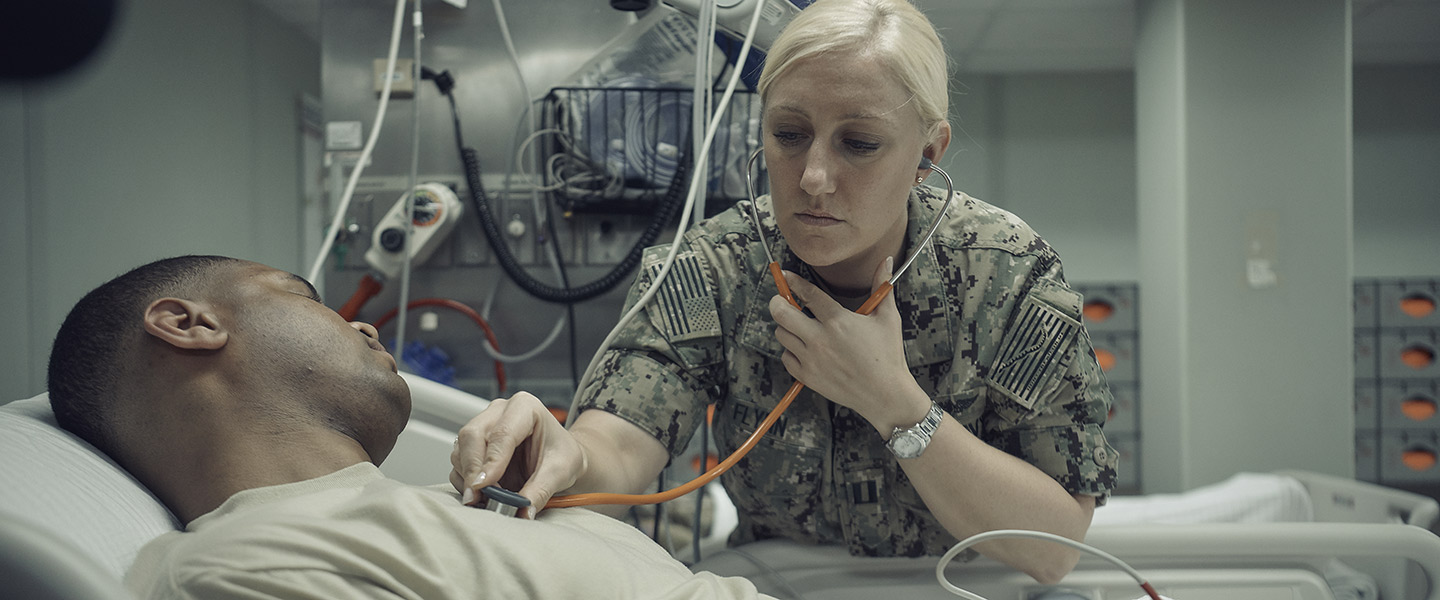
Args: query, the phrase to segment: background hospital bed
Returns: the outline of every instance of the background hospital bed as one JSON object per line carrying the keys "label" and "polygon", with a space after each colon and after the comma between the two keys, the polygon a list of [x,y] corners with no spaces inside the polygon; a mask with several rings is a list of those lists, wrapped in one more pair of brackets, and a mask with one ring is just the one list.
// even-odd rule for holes
{"label": "background hospital bed", "polygon": [[[1218,512],[1212,498],[1244,496],[1239,487],[1212,487],[1169,497],[1117,498],[1100,511],[1087,541],[1130,562],[1164,593],[1179,600],[1273,598],[1333,600],[1332,590],[1353,590],[1323,577],[1351,577],[1353,573],[1330,562],[1338,556],[1377,585],[1384,599],[1439,598],[1440,539],[1428,531],[1440,509],[1430,498],[1350,480],[1303,473],[1261,474],[1281,483],[1278,496],[1253,495]],[[125,598],[117,583],[141,544],[179,525],[157,500],[110,461],[55,425],[45,394],[0,407],[0,583],[0,598]],[[750,577],[763,591],[784,598],[815,600],[861,598],[953,598],[934,581],[935,559],[878,559],[851,557],[844,550],[769,541],[707,555],[695,568]],[[407,374],[415,401],[412,419],[382,469],[392,477],[418,485],[448,481],[448,457],[457,428],[486,405],[486,400]],[[982,558],[948,567],[950,581],[993,600],[1024,600],[1046,590],[1025,576]],[[1134,583],[1107,563],[1086,557],[1060,587],[1089,595],[1050,598],[1130,599],[1142,595]],[[1108,515],[1141,512],[1152,522],[1199,517],[1237,521],[1291,519],[1311,522],[1128,525]],[[722,519],[707,540],[720,540],[734,521]],[[1184,504],[1187,500],[1213,507],[1209,514]]]}
{"label": "background hospital bed", "polygon": [[[1440,539],[1430,532],[1440,507],[1432,498],[1347,479],[1294,471],[1271,474],[1241,474],[1221,484],[1165,497],[1116,498],[1099,510],[1086,542],[1112,554],[1139,570],[1163,595],[1181,600],[1238,600],[1282,598],[1288,600],[1440,599],[1440,560]],[[692,568],[751,578],[763,592],[779,597],[812,600],[855,600],[881,595],[918,600],[955,598],[936,583],[934,558],[866,558],[849,556],[843,548],[809,546],[771,540],[729,549],[706,558]],[[986,557],[946,566],[947,578],[954,584],[992,600],[1099,600],[1134,599],[1145,595],[1131,578],[1109,563],[1085,554],[1076,569],[1057,586],[1045,586]]]}
{"label": "background hospital bed", "polygon": [[[1410,525],[1376,524],[1273,523],[1258,525],[1125,526],[1093,529],[1087,541],[1136,567],[1163,595],[1180,600],[1243,600],[1258,599],[1317,600],[1376,598],[1366,587],[1326,581],[1331,556],[1404,557],[1422,561],[1430,578],[1439,576],[1437,546],[1431,533]],[[845,600],[885,596],[918,600],[955,598],[936,584],[934,558],[862,558],[849,556],[843,548],[800,546],[789,542],[765,541],[727,550],[703,561],[694,568],[752,579],[761,591],[782,598]],[[984,557],[967,564],[953,564],[945,569],[948,581],[991,600],[1059,599],[1070,600],[1129,600],[1145,596],[1133,579],[1107,562],[1086,557],[1058,586],[1046,586]],[[1424,579],[1410,585],[1400,580],[1401,592],[1385,592],[1379,598],[1415,599],[1440,597],[1427,589]]]}

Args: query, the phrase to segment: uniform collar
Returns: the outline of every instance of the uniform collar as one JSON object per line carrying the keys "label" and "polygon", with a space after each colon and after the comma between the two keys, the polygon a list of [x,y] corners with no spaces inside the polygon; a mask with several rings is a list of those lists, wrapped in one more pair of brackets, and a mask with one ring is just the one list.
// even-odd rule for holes
{"label": "uniform collar", "polygon": [[[946,269],[940,269],[933,240],[919,254],[910,268],[897,282],[893,290],[902,319],[903,341],[907,365],[915,367],[953,359],[955,325],[948,305]],[[740,344],[776,360],[783,354],[783,348],[774,337],[775,326],[767,305],[777,291],[765,266],[763,252],[756,252],[753,261],[761,267],[751,271],[759,274],[750,296],[743,321]],[[941,200],[930,188],[920,188],[922,194],[912,190],[909,199],[909,217],[906,233],[906,253],[919,244],[941,204]],[[757,203],[771,251],[784,269],[814,279],[813,273],[788,247],[775,226],[769,196],[760,197]],[[896,269],[903,263],[904,257],[896,257]],[[950,221],[959,212],[952,206]],[[935,238],[941,237],[946,227],[942,226]]]}

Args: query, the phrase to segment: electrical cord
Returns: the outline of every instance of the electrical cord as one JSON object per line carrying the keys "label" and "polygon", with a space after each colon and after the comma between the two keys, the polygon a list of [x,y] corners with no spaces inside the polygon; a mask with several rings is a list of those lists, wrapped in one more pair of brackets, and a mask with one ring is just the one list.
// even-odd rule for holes
{"label": "electrical cord", "polygon": [[677,165],[675,174],[654,216],[630,251],[610,272],[591,282],[577,287],[556,287],[537,280],[528,274],[505,242],[496,222],[483,184],[478,154],[474,149],[465,147],[453,93],[454,77],[442,77],[430,70],[437,85],[450,101],[457,145],[471,199],[487,241],[503,270],[520,288],[533,296],[549,302],[569,304],[589,300],[607,292],[626,280],[639,263],[645,249],[657,239],[664,228],[674,217],[680,206],[678,199],[683,191],[686,176],[690,170],[690,159],[688,145],[683,152]]}
{"label": "electrical cord", "polygon": [[[460,124],[455,98],[451,92],[455,85],[455,80],[448,70],[437,72],[427,67],[421,66],[421,79],[433,81],[442,95],[446,97],[450,104],[452,120],[458,146],[463,147],[463,135]],[[565,314],[562,314],[549,334],[534,348],[526,352],[515,355],[507,355],[500,352],[497,347],[486,341],[482,344],[482,348],[494,360],[505,363],[520,362],[533,358],[549,347],[558,336],[565,323]],[[492,286],[481,311],[481,316],[488,319],[491,307],[500,285]],[[552,254],[552,262],[563,282],[565,277],[559,260],[555,260]]]}
{"label": "electrical cord", "polygon": [[[554,221],[548,217],[549,205],[545,207],[547,218],[544,222],[548,232],[548,237],[550,241],[562,287],[569,288],[568,274],[565,267],[565,257],[554,229]],[[568,321],[569,345],[569,359],[572,383],[572,387],[578,385],[577,360],[577,345],[574,304],[565,304],[565,317]]]}
{"label": "electrical cord", "polygon": [[[629,274],[638,266],[645,247],[653,243],[673,217],[683,186],[674,184],[685,180],[682,171],[685,165],[680,165],[670,187],[655,216],[625,258],[608,273],[594,281],[578,287],[554,287],[531,277],[514,257],[508,246],[499,235],[480,177],[480,167],[477,152],[462,145],[460,151],[471,196],[489,243],[504,271],[525,291],[533,296],[549,302],[571,304],[591,299],[609,291],[628,279]],[[492,0],[503,38],[523,88],[528,90],[499,0]],[[688,157],[682,157],[682,163],[687,161]]]}
{"label": "electrical cord", "polygon": [[[710,79],[711,60],[715,46],[713,40],[716,33],[718,0],[701,0],[699,16],[697,22],[696,49],[696,70],[693,83],[692,102],[692,131],[704,131],[706,116],[710,114],[713,85]],[[693,205],[693,220],[697,223],[703,219],[709,181],[708,178],[697,178],[694,185],[699,187],[698,195],[701,200]],[[692,136],[691,144],[696,147],[691,151],[697,155],[701,154],[700,143],[711,145],[713,137],[702,140],[697,136]]]}
{"label": "electrical cord", "polygon": [[[527,361],[539,355],[551,345],[559,336],[561,332],[565,327],[565,320],[563,312],[560,318],[556,320],[549,334],[538,344],[533,348],[523,353],[512,355],[503,354],[496,349],[491,347],[488,343],[482,344],[482,348],[494,359],[506,363],[513,363]],[[504,280],[502,279],[490,288],[481,310],[481,315],[486,318],[490,318],[491,308]],[[550,253],[552,250],[547,246],[545,250]]]}
{"label": "electrical cord", "polygon": [[307,280],[318,285],[321,270],[339,232],[360,177],[375,145],[388,107],[400,37],[404,20],[404,7],[406,0],[397,0],[390,44],[387,57],[387,65],[380,100],[370,134],[365,144],[343,192],[334,217],[325,235],[319,252],[308,273]]}
{"label": "electrical cord", "polygon": [[[523,124],[528,123],[532,132],[530,138],[536,137],[536,121],[532,107],[534,102],[512,34],[500,0],[491,0],[502,40],[511,64],[515,71],[524,106],[512,138],[512,145],[517,148],[516,154],[509,157],[500,197],[510,192],[510,183],[514,171],[522,165],[525,143],[515,144],[514,139],[519,136]],[[505,356],[488,344],[482,344],[483,350],[498,360],[505,359],[511,361],[527,360],[539,355],[555,341],[571,313],[568,309],[559,314],[549,335],[531,350],[515,357]],[[534,215],[538,241],[541,247],[546,247],[546,241],[555,241],[553,229],[548,218],[548,207],[541,199],[541,190],[532,185],[530,191],[532,210]],[[563,258],[558,245],[551,244],[547,249],[546,255],[562,287],[569,288],[568,275],[564,270]],[[498,289],[499,285],[493,286],[483,308],[483,313],[488,316]],[[573,335],[573,319],[569,324]]]}
{"label": "electrical cord", "polygon": [[[405,196],[406,208],[404,248],[398,300],[399,316],[396,333],[395,360],[402,363],[404,358],[408,306],[406,302],[410,295],[411,274],[413,269],[414,243],[415,190],[418,185],[418,171],[420,140],[420,96],[417,89],[412,101],[412,147],[407,192]],[[413,81],[416,74],[415,69],[421,62],[422,41],[424,37],[421,0],[413,0],[412,26],[413,30],[413,64],[410,76]]]}
{"label": "electrical cord", "polygon": [[978,543],[997,538],[1031,538],[1056,542],[1091,554],[1110,562],[1123,570],[1133,578],[1152,600],[1161,600],[1160,596],[1139,572],[1115,556],[1089,545],[1054,534],[1039,531],[1012,529],[1005,529],[986,532],[970,536],[951,547],[940,559],[935,569],[936,577],[942,588],[966,600],[986,600],[985,598],[956,586],[945,577],[944,569],[961,552]]}
{"label": "electrical cord", "polygon": [[689,151],[685,151],[676,171],[676,175],[654,217],[630,251],[610,272],[596,280],[578,287],[557,288],[536,280],[527,273],[505,243],[495,222],[480,177],[480,167],[477,153],[471,148],[461,148],[460,152],[471,197],[490,246],[503,270],[526,292],[545,301],[568,304],[589,300],[609,291],[625,280],[638,265],[646,247],[651,244],[674,216],[678,205],[677,199],[684,186],[684,176],[689,169]]}
{"label": "electrical cord", "polygon": [[[569,359],[572,383],[572,388],[578,385],[578,374],[577,341],[574,304],[566,304],[565,313],[568,324]],[[568,288],[569,284],[568,274],[565,268],[565,258],[557,236],[554,230],[553,219],[547,218],[545,222],[555,257],[562,286]],[[549,211],[548,203],[544,210]]]}

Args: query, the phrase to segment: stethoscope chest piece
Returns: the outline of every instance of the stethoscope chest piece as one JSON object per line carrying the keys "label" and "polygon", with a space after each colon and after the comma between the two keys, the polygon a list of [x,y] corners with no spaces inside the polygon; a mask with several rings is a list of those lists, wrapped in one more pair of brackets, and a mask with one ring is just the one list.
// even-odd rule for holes
{"label": "stethoscope chest piece", "polygon": [[488,500],[484,509],[511,517],[515,516],[520,508],[531,506],[530,500],[516,493],[494,485],[481,488],[481,493],[485,495]]}

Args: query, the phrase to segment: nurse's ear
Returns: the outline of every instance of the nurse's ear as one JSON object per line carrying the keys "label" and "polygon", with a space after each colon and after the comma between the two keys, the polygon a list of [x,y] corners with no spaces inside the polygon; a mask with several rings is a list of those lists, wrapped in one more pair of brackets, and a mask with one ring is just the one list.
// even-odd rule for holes
{"label": "nurse's ear", "polygon": [[224,347],[228,341],[228,332],[223,326],[218,316],[207,304],[178,298],[161,298],[148,306],[144,314],[144,327],[148,334],[176,348],[186,350],[217,350]]}
{"label": "nurse's ear", "polygon": [[946,121],[941,121],[937,127],[934,134],[929,142],[922,151],[922,156],[927,159],[933,164],[940,162],[948,148],[951,138],[951,129],[950,124]]}

